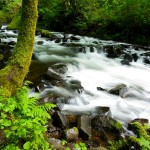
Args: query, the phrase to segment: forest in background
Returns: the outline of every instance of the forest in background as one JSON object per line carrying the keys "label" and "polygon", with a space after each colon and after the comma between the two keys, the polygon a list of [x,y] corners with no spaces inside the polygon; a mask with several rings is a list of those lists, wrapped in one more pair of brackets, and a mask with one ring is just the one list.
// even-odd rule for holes
{"label": "forest in background", "polygon": [[[49,29],[47,30],[56,31],[91,36],[97,37],[102,39],[111,40],[122,41],[126,42],[139,44],[144,45],[150,45],[149,39],[150,25],[150,4],[148,0],[100,0],[68,0],[39,0],[39,11],[38,28]],[[6,21],[10,22],[11,18],[15,16],[15,21],[14,19],[11,28],[15,28],[19,18],[19,14],[16,15],[16,10],[19,10],[20,6],[21,0],[2,0],[0,3],[0,10],[1,8],[0,16],[6,15]],[[1,14],[5,11],[8,13]]]}

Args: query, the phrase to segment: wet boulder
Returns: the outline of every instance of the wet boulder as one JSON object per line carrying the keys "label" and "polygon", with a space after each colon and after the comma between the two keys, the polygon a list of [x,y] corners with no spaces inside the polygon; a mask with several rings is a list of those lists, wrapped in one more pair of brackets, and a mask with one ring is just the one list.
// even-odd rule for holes
{"label": "wet boulder", "polygon": [[103,115],[97,115],[99,116],[95,116],[91,121],[92,127],[92,135],[91,139],[96,142],[101,141],[108,143],[108,141],[112,140],[116,140],[121,137],[121,133],[123,132],[123,128],[121,124],[121,123],[118,122],[114,119],[110,117]]}
{"label": "wet boulder", "polygon": [[83,46],[81,47],[80,47],[78,51],[81,53],[86,53],[86,48],[87,47]]}
{"label": "wet boulder", "polygon": [[38,56],[39,56],[37,53],[33,52],[32,56],[32,60],[38,60]]}
{"label": "wet boulder", "polygon": [[59,111],[55,111],[53,115],[52,114],[53,124],[55,127],[66,128],[67,126],[67,120],[66,116]]}
{"label": "wet boulder", "polygon": [[95,48],[91,46],[90,48],[90,52],[94,52],[95,50]]}
{"label": "wet boulder", "polygon": [[150,58],[150,52],[145,52],[141,54],[139,55],[141,56],[149,56]]}
{"label": "wet boulder", "polygon": [[66,65],[62,63],[57,63],[51,66],[55,71],[56,71],[61,74],[63,74],[67,73],[68,69]]}
{"label": "wet boulder", "polygon": [[63,42],[67,42],[70,37],[69,38],[69,34],[64,34],[63,41]]}
{"label": "wet boulder", "polygon": [[80,37],[76,36],[72,36],[71,35],[70,40],[77,41],[81,40],[80,39]]}
{"label": "wet boulder", "polygon": [[112,88],[108,90],[108,93],[116,95],[120,96],[119,95],[122,97],[122,93],[127,89],[127,86],[124,84],[119,84],[117,85]]}
{"label": "wet boulder", "polygon": [[92,127],[97,129],[98,131],[107,130],[114,131],[115,128],[114,127],[117,122],[116,120],[112,118],[105,115],[97,115],[99,116],[95,116],[91,121]]}
{"label": "wet boulder", "polygon": [[89,116],[82,115],[78,116],[78,126],[80,137],[81,137],[85,140],[88,140],[91,136],[91,117]]}
{"label": "wet boulder", "polygon": [[96,106],[92,111],[92,116],[99,115],[105,115],[109,117],[113,117],[112,116],[110,108],[105,106],[106,107],[102,106]]}
{"label": "wet boulder", "polygon": [[107,91],[107,90],[101,87],[97,87],[97,90],[100,91]]}
{"label": "wet boulder", "polygon": [[50,67],[49,66],[46,74],[49,78],[50,78],[58,80],[61,80],[62,78],[63,77],[59,74],[60,73],[56,71]]}
{"label": "wet boulder", "polygon": [[55,43],[61,43],[61,38],[57,38],[56,40],[55,38]]}
{"label": "wet boulder", "polygon": [[149,121],[148,119],[142,118],[138,118],[133,120],[129,123],[138,122],[143,126],[146,125],[148,125]]}
{"label": "wet boulder", "polygon": [[143,60],[144,63],[146,64],[150,64],[150,57],[144,57]]}
{"label": "wet boulder", "polygon": [[53,88],[52,84],[47,80],[41,80],[41,84],[40,82],[36,87],[37,91],[40,92],[41,92],[47,88]]}
{"label": "wet boulder", "polygon": [[121,58],[124,59],[120,62],[125,65],[129,65],[130,61],[131,63],[133,59],[132,57],[133,56],[128,53],[123,53],[125,54],[121,55]]}
{"label": "wet boulder", "polygon": [[16,45],[16,42],[15,41],[12,41],[8,42],[8,45]]}
{"label": "wet boulder", "polygon": [[39,45],[43,45],[44,43],[44,41],[37,41],[37,43],[35,44]]}
{"label": "wet boulder", "polygon": [[18,34],[20,32],[17,30],[13,30],[13,33]]}
{"label": "wet boulder", "polygon": [[68,88],[74,91],[78,91],[76,92],[81,93],[83,90],[83,88],[80,81],[75,79],[71,79],[70,81],[70,78],[67,82],[68,84]]}
{"label": "wet boulder", "polygon": [[135,52],[133,55],[132,53],[132,57],[135,63],[137,61],[139,57],[138,56]]}
{"label": "wet boulder", "polygon": [[124,53],[124,48],[120,45],[107,45],[103,47],[105,53],[106,52],[107,53],[107,57],[110,58],[116,58],[120,56],[120,55]]}

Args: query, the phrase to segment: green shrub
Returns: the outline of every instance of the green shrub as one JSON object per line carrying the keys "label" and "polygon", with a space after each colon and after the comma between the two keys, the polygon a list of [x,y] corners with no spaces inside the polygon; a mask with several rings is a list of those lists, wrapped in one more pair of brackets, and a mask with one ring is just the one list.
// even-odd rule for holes
{"label": "green shrub", "polygon": [[0,97],[0,128],[4,133],[6,137],[6,142],[2,145],[0,145],[0,149],[9,150],[17,150],[21,149],[30,150],[48,150],[49,146],[48,142],[46,140],[44,135],[46,131],[46,127],[44,126],[48,123],[48,119],[50,119],[51,118],[48,112],[52,109],[51,108],[55,107],[55,105],[46,103],[47,104],[42,105],[38,105],[38,99],[34,97],[30,98],[29,99],[28,94],[29,90],[25,87],[20,88],[22,89],[18,89],[17,93],[13,96],[7,99],[7,100],[2,97]]}

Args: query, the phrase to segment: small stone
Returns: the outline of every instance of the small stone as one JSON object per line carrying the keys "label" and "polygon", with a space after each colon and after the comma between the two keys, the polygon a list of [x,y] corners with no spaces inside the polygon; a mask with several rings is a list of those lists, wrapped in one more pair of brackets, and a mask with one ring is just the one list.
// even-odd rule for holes
{"label": "small stone", "polygon": [[64,130],[64,135],[67,141],[69,142],[78,140],[79,132],[77,128],[76,127],[72,127],[74,128]]}
{"label": "small stone", "polygon": [[52,149],[61,150],[66,150],[66,147],[63,146],[61,140],[53,138],[49,138],[48,141],[49,143],[52,147]]}

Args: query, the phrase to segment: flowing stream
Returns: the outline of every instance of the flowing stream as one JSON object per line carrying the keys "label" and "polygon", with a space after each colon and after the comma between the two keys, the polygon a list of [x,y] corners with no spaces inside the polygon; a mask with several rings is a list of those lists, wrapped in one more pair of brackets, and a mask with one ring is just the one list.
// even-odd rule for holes
{"label": "flowing stream", "polygon": [[[61,105],[61,109],[67,111],[74,111],[78,112],[83,111],[87,111],[91,110],[95,107],[100,106],[105,106],[110,107],[111,113],[114,118],[124,123],[128,122],[136,118],[145,118],[150,120],[150,65],[143,62],[143,58],[142,54],[146,51],[140,47],[137,51],[133,45],[111,41],[106,41],[89,37],[77,36],[78,40],[71,40],[68,38],[67,42],[63,43],[63,33],[56,33],[54,34],[62,40],[58,43],[54,40],[50,40],[47,38],[43,38],[40,36],[36,36],[36,40],[35,44],[34,53],[36,59],[32,61],[31,69],[28,78],[32,80],[39,77],[42,73],[46,71],[48,66],[52,65],[50,64],[61,63],[66,64],[68,71],[63,78],[71,77],[80,81],[84,89],[83,91],[79,93],[71,92],[62,88],[57,87],[53,87],[53,89],[60,93],[76,95],[70,98],[68,103]],[[130,65],[122,65],[121,61],[122,59],[121,57],[111,58],[107,57],[107,53],[103,48],[109,45],[111,46],[120,45],[126,45],[125,51],[131,54],[136,54],[139,60],[130,62]],[[129,96],[120,96],[111,94],[106,91],[117,84],[125,84],[127,87]],[[0,40],[3,42],[16,41],[17,34],[10,31],[4,30],[5,28],[3,25],[2,29],[5,31],[0,34],[4,34],[8,37]],[[97,87],[101,87],[102,89],[106,89],[105,91],[101,90],[97,90]],[[42,41],[42,45],[38,45],[38,41]],[[47,88],[47,90],[52,90],[52,88]],[[69,34],[68,37],[74,36]]]}

